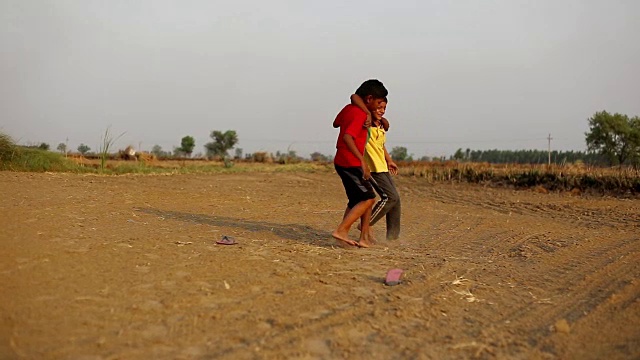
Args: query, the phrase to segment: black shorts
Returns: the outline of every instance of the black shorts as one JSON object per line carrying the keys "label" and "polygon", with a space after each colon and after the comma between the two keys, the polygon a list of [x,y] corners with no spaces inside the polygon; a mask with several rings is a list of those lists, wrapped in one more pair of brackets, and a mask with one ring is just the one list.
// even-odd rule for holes
{"label": "black shorts", "polygon": [[371,199],[375,199],[376,197],[374,190],[370,182],[363,179],[363,172],[361,167],[342,167],[335,164],[335,168],[342,181],[344,187],[349,201],[348,206],[349,208],[353,208],[360,202]]}

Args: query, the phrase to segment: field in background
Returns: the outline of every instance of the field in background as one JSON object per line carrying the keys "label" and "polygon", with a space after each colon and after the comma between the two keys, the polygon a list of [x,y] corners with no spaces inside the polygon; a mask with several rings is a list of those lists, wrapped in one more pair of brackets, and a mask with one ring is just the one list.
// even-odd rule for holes
{"label": "field in background", "polygon": [[640,169],[628,167],[621,168],[617,167],[612,168],[590,167],[582,165],[526,165],[475,163],[435,162],[425,163],[415,162],[401,165],[400,175],[412,176],[423,178],[431,182],[465,182],[493,186],[499,186],[517,188],[536,188],[539,192],[560,191],[571,191],[575,196],[584,193],[620,196],[635,196],[640,195]]}
{"label": "field in background", "polygon": [[[423,179],[431,183],[442,182],[472,183],[488,186],[515,188],[536,188],[537,191],[545,193],[551,191],[568,191],[575,195],[586,193],[593,195],[640,196],[640,169],[628,167],[621,168],[617,167],[611,168],[593,167],[582,165],[527,165],[471,163],[451,161],[445,162],[420,162],[400,163],[400,176],[409,176]],[[114,173],[139,172],[137,173],[166,172],[184,173],[197,172],[288,171],[333,171],[333,165],[329,163],[305,161],[298,161],[294,163],[280,164],[238,160],[228,163],[198,159],[172,160],[160,160],[155,159],[148,161],[133,161],[113,160],[109,161],[107,170]],[[97,168],[100,163],[98,159],[75,158],[75,162],[81,167]]]}
{"label": "field in background", "polygon": [[[520,165],[458,162],[454,161],[437,162],[422,162],[400,163],[400,175],[421,178],[431,183],[440,182],[455,182],[514,188],[536,188],[538,192],[561,191],[569,191],[576,195],[584,194],[607,195],[626,197],[635,197],[640,195],[640,169],[628,167],[603,168],[586,166],[582,164],[558,165]],[[333,171],[332,164],[324,162],[315,162],[284,158],[274,162],[273,158],[265,153],[254,154],[254,161],[238,160],[212,161],[201,159],[158,159],[149,154],[130,160],[121,160],[117,154],[106,154],[106,162],[102,163],[99,156],[85,157],[80,155],[66,156],[52,152],[15,146],[7,136],[0,136],[0,170],[93,173],[111,174],[190,173],[261,171],[265,172],[286,171]]]}

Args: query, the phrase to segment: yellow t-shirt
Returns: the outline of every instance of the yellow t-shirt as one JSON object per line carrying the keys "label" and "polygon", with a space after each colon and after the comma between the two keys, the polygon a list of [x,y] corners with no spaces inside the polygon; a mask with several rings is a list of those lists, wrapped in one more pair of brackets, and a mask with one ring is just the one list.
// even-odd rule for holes
{"label": "yellow t-shirt", "polygon": [[371,126],[369,129],[369,137],[365,147],[365,151],[364,158],[371,172],[389,172],[385,156],[384,149],[386,138],[385,130],[381,127]]}

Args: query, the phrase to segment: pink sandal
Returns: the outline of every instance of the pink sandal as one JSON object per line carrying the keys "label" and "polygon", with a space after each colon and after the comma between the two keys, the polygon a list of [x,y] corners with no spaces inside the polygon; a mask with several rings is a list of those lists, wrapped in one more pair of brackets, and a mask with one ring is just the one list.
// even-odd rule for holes
{"label": "pink sandal", "polygon": [[397,285],[401,283],[401,278],[403,271],[402,269],[392,269],[387,272],[387,274],[385,280],[385,284],[388,286],[392,286]]}
{"label": "pink sandal", "polygon": [[216,244],[225,245],[232,245],[236,244],[234,238],[224,235],[221,240],[217,241]]}

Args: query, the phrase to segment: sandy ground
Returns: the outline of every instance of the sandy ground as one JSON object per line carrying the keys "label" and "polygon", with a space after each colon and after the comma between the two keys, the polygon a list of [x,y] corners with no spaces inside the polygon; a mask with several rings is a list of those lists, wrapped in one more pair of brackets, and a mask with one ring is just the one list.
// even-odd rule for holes
{"label": "sandy ground", "polygon": [[[419,179],[401,178],[397,181],[403,203],[403,228],[401,241],[380,241],[374,248],[349,250],[335,248],[330,233],[339,221],[346,201],[338,176],[330,173],[272,173],[108,177],[67,174],[33,174],[0,172],[0,359],[394,359],[639,359],[640,351],[640,200],[572,197],[566,194],[546,194],[462,185],[430,185]],[[402,284],[391,287],[382,284],[386,270],[397,267],[405,270]],[[228,246],[214,244],[223,235],[235,236],[239,244]],[[377,238],[384,239],[384,224],[375,227]]]}

